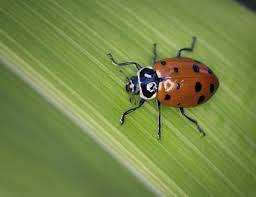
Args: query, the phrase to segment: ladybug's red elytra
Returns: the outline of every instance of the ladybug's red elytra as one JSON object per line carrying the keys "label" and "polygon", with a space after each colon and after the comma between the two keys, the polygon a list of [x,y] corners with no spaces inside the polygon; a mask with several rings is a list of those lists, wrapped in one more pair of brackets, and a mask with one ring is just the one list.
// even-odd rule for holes
{"label": "ladybug's red elytra", "polygon": [[156,44],[154,44],[153,51],[153,68],[149,66],[147,67],[143,67],[139,64],[135,62],[129,62],[117,63],[110,52],[108,55],[113,64],[119,66],[124,66],[134,64],[138,71],[136,76],[132,76],[128,81],[125,87],[127,92],[140,96],[140,101],[138,106],[130,109],[123,113],[120,120],[121,124],[124,123],[126,115],[138,109],[148,100],[156,98],[158,111],[158,138],[161,139],[161,113],[160,108],[161,104],[179,108],[182,115],[195,124],[199,132],[205,137],[205,133],[196,120],[188,116],[185,112],[184,108],[194,107],[206,102],[215,93],[219,86],[219,82],[217,77],[209,67],[202,63],[194,59],[185,57],[181,57],[181,51],[193,51],[196,41],[196,37],[193,37],[191,47],[189,48],[182,48],[177,52],[176,57],[168,58],[158,61],[157,60]]}

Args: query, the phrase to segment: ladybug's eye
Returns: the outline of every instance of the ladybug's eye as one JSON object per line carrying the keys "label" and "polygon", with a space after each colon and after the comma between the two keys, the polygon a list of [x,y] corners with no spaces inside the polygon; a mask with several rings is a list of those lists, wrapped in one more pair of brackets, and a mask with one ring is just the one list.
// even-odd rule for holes
{"label": "ladybug's eye", "polygon": [[130,82],[126,83],[126,84],[125,88],[127,92],[130,92],[129,86],[130,88]]}

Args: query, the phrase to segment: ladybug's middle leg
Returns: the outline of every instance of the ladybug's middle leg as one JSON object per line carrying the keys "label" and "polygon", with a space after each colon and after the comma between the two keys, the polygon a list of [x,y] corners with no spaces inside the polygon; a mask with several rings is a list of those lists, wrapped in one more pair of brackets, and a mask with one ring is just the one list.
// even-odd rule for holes
{"label": "ladybug's middle leg", "polygon": [[178,51],[176,55],[177,59],[178,58],[181,56],[181,52],[184,51],[191,51],[192,52],[194,48],[196,42],[196,38],[197,37],[193,36],[192,39],[191,47],[189,48],[182,48],[179,50]]}
{"label": "ladybug's middle leg", "polygon": [[158,114],[158,139],[161,139],[161,103],[157,100]]}
{"label": "ladybug's middle leg", "polygon": [[134,111],[141,107],[144,103],[146,101],[143,99],[141,99],[138,106],[130,109],[123,113],[123,114],[120,119],[121,126],[123,124],[125,120],[125,116]]}
{"label": "ladybug's middle leg", "polygon": [[109,53],[107,54],[110,59],[112,62],[112,64],[119,66],[124,66],[128,65],[133,64],[136,66],[137,70],[140,70],[142,68],[141,65],[135,62],[127,62],[117,63],[115,59],[113,57],[111,53]]}
{"label": "ladybug's middle leg", "polygon": [[199,132],[202,133],[203,137],[204,136],[206,135],[202,128],[199,126],[198,122],[185,114],[184,108],[181,107],[180,110],[181,114],[187,118],[189,120],[195,124]]}

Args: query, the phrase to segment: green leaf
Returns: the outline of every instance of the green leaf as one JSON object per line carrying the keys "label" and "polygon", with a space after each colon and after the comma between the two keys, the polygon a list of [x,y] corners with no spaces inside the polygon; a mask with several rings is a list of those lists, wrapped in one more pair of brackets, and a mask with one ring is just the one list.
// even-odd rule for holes
{"label": "green leaf", "polygon": [[[90,128],[86,132],[117,159],[132,171],[153,191],[167,195],[190,196],[253,196],[255,192],[256,176],[256,123],[255,107],[256,94],[254,82],[256,77],[255,66],[255,51],[256,15],[233,1],[203,1],[197,0],[189,2],[184,0],[178,1],[75,1],[3,1],[0,11],[1,56],[6,65],[31,85],[35,84],[39,92],[56,107],[80,126]],[[179,115],[178,110],[174,108],[163,107],[163,133],[161,142],[156,139],[157,115],[154,101],[150,101],[141,109],[128,117],[124,126],[119,125],[120,114],[131,107],[124,89],[125,80],[118,68],[111,64],[106,54],[110,51],[118,61],[134,60],[146,66],[151,65],[153,43],[158,43],[159,59],[174,56],[178,49],[189,45],[194,34],[198,39],[194,53],[184,53],[184,55],[200,60],[212,68],[219,78],[220,87],[215,96],[207,103],[199,107],[186,110],[190,115],[196,118],[207,133],[203,139],[191,123]],[[136,71],[133,67],[122,68],[125,75],[134,75]]]}

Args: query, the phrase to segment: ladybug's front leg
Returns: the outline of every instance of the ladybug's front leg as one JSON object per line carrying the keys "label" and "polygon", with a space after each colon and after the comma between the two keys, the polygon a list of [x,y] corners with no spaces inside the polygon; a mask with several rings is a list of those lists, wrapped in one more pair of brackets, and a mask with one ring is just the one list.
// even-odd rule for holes
{"label": "ladybug's front leg", "polygon": [[123,113],[123,114],[120,119],[121,126],[123,124],[125,120],[125,116],[134,111],[141,107],[144,103],[146,101],[143,99],[141,99],[138,106],[130,109]]}
{"label": "ladybug's front leg", "polygon": [[155,42],[153,45],[153,65],[156,63],[157,59],[157,47],[156,49],[157,44]]}
{"label": "ladybug's front leg", "polygon": [[131,61],[126,62],[118,63],[113,57],[111,53],[106,54],[108,55],[108,56],[112,62],[112,64],[119,66],[124,66],[134,64],[136,66],[137,70],[140,70],[142,68],[141,65],[136,62],[129,62]]}

